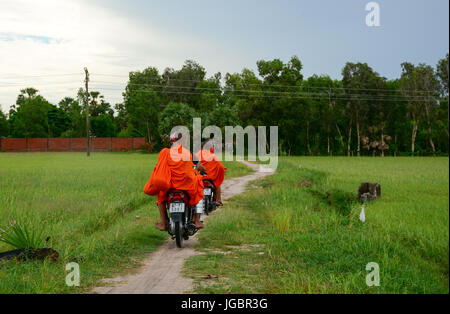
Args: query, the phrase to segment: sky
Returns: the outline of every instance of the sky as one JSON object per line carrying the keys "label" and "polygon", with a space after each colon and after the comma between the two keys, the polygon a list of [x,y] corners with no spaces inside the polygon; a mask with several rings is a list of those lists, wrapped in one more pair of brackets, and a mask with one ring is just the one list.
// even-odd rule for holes
{"label": "sky", "polygon": [[277,0],[174,0],[156,1],[134,0],[123,1],[115,0],[0,0],[0,105],[5,113],[15,102],[21,88],[36,87],[46,99],[55,104],[65,96],[75,97],[78,88],[84,86],[84,66],[90,71],[90,89],[100,91],[111,104],[119,103],[130,71],[140,71],[152,65],[162,71],[167,67],[179,69],[186,59],[193,59],[206,68],[208,77],[217,72],[226,73],[242,72],[243,67],[256,70],[256,61],[278,58],[286,62],[295,54],[302,60],[304,76],[327,74],[336,79],[341,78],[341,71],[346,62],[366,62],[382,76],[392,79],[401,76],[401,62],[426,63],[434,66],[449,50],[449,0],[379,0],[380,27],[367,27],[366,20],[368,0]]}

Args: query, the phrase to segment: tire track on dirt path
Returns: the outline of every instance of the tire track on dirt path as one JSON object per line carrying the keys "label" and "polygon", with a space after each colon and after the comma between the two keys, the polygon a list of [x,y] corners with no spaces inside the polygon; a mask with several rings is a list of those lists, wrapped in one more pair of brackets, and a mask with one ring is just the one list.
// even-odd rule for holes
{"label": "tire track on dirt path", "polygon": [[[143,266],[139,269],[137,273],[104,280],[109,286],[96,287],[90,292],[102,294],[168,294],[172,293],[177,294],[193,290],[193,279],[182,277],[182,271],[185,260],[190,257],[199,254],[194,248],[198,240],[195,236],[184,242],[184,247],[180,249],[176,247],[175,241],[169,239],[147,258],[143,261]],[[222,187],[222,198],[225,200],[235,195],[244,193],[249,182],[273,173],[275,171],[259,165],[241,161],[256,172],[242,177],[232,178],[223,182]]]}

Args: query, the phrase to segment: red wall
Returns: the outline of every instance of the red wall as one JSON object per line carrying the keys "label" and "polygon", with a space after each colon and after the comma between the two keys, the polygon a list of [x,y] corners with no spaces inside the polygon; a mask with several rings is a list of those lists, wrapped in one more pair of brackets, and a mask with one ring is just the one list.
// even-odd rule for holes
{"label": "red wall", "polygon": [[28,147],[27,151],[32,152],[38,152],[47,151],[47,138],[29,138],[28,141]]}
{"label": "red wall", "polygon": [[[44,152],[48,151],[53,152],[65,152],[69,151],[76,152],[86,152],[87,142],[86,138],[31,138],[27,139],[23,138],[6,138],[4,139],[0,139],[0,150],[8,152]],[[97,152],[118,151],[123,151],[137,149],[146,143],[145,138],[91,138],[92,151]]]}
{"label": "red wall", "polygon": [[25,152],[26,150],[27,145],[26,143],[26,139],[22,138],[12,138],[8,139],[0,139],[1,144],[0,146],[2,151],[17,152]]}
{"label": "red wall", "polygon": [[144,145],[146,144],[146,139],[142,137],[143,138],[134,138],[134,149],[138,149]]}
{"label": "red wall", "polygon": [[121,151],[132,150],[132,139],[128,138],[113,138],[112,143],[112,150],[115,151]]}
{"label": "red wall", "polygon": [[70,143],[70,139],[68,138],[49,138],[49,147],[48,151],[53,152],[64,152],[69,151]]}
{"label": "red wall", "polygon": [[87,149],[87,139],[85,138],[72,138],[71,140],[70,151],[75,152],[85,152]]}
{"label": "red wall", "polygon": [[111,151],[111,138],[93,138],[92,141],[92,151],[102,152],[107,151]]}

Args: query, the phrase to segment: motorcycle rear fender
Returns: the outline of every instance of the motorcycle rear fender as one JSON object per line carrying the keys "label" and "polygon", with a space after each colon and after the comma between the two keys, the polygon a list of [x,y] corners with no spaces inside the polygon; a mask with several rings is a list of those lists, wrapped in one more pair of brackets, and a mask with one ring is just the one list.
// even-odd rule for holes
{"label": "motorcycle rear fender", "polygon": [[170,219],[171,217],[171,221],[175,222],[173,223],[178,222],[183,223],[183,213],[172,213]]}

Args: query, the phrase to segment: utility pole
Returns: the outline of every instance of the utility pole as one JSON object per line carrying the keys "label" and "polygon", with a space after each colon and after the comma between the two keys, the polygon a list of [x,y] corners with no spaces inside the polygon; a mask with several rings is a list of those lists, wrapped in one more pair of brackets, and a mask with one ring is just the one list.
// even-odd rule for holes
{"label": "utility pole", "polygon": [[88,69],[86,67],[84,68],[85,74],[85,78],[86,98],[86,124],[87,144],[87,157],[91,156],[90,155],[90,133],[89,114],[89,93],[88,89],[89,75]]}

